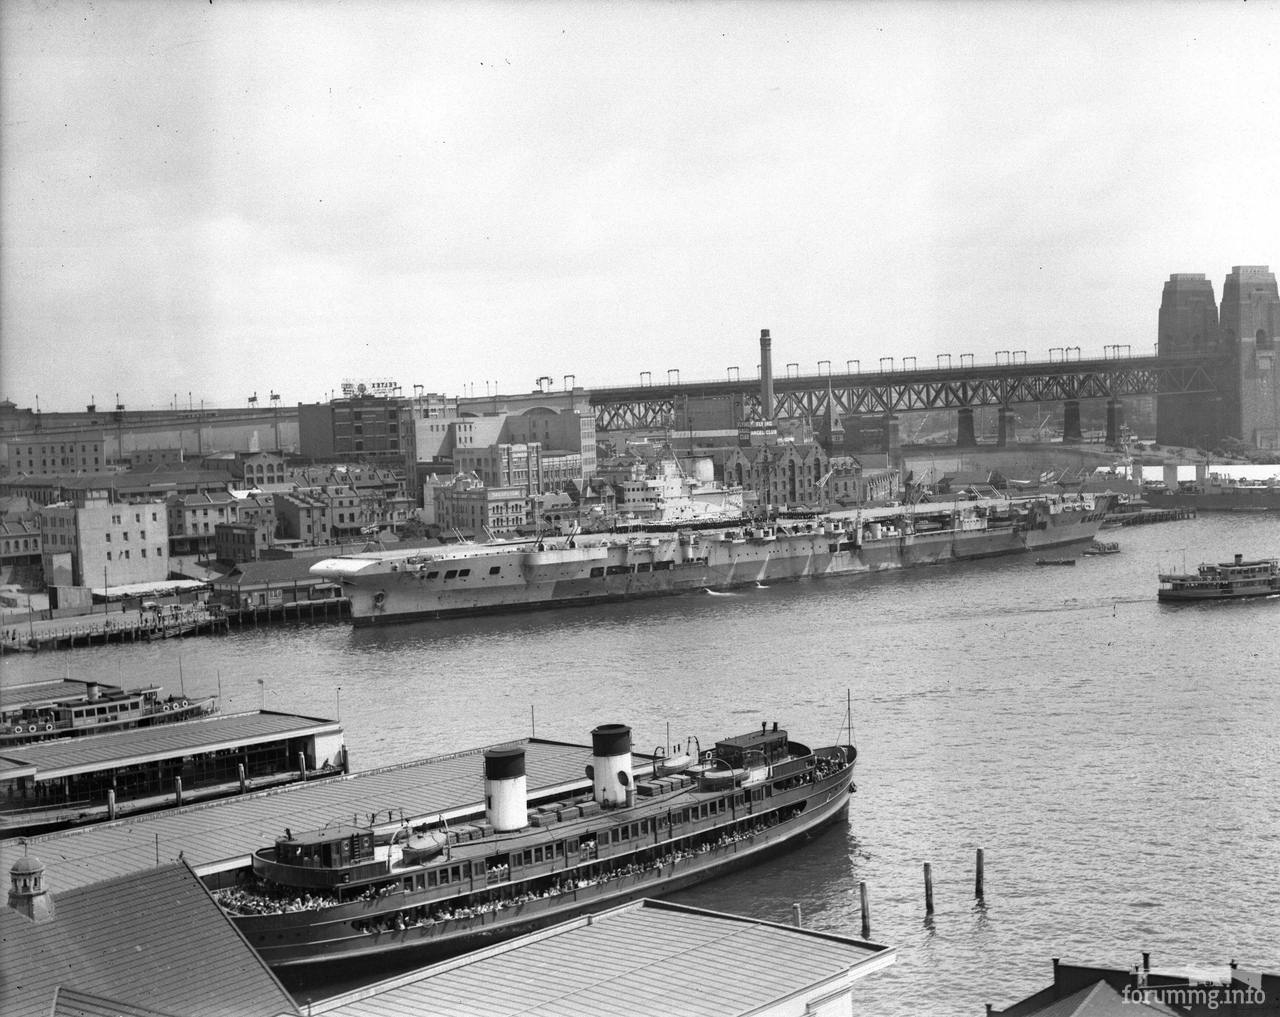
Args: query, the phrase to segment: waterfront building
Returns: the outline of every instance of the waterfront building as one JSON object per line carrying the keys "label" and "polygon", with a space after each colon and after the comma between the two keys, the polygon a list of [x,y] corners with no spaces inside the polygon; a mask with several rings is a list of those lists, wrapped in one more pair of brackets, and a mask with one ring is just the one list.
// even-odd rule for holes
{"label": "waterfront building", "polygon": [[554,455],[577,453],[580,457],[578,479],[592,477],[596,471],[596,430],[594,414],[570,411],[554,412],[547,410],[533,410],[521,415],[507,415],[504,440],[523,443],[538,442],[544,451],[544,460]]}
{"label": "waterfront building", "polygon": [[138,1015],[181,1014],[185,1017],[276,1017],[300,1013],[290,996],[245,941],[184,860],[169,863],[89,885],[69,888],[48,880],[44,863],[35,854],[23,853],[10,866],[7,906],[0,908],[0,940],[4,945],[5,976],[0,978],[0,1011],[8,1017],[103,1014]]}
{"label": "waterfront building", "polygon": [[331,599],[340,596],[340,589],[330,581],[313,575],[309,571],[316,558],[303,556],[239,562],[225,575],[209,579],[210,600],[232,610],[255,608],[278,608],[284,605]]}
{"label": "waterfront building", "polygon": [[[204,710],[195,720],[96,733],[91,737],[64,737],[5,746],[5,768],[0,773],[0,830],[7,837],[180,806],[342,773],[346,762],[343,732],[337,721],[272,711],[206,715],[217,706],[214,696],[201,698],[170,695],[163,708]],[[118,697],[95,691],[96,701],[64,707],[64,713],[105,712]],[[17,686],[13,693],[20,698],[29,687]]]}
{"label": "waterfront building", "polygon": [[101,430],[68,429],[56,430],[41,429],[24,433],[19,432],[8,436],[7,472],[11,478],[20,475],[46,477],[101,472],[109,467],[105,451],[105,433]]}
{"label": "waterfront building", "polygon": [[563,490],[596,474],[596,425],[591,413],[559,412],[543,409],[524,414],[488,413],[482,416],[420,419],[414,420],[418,489],[422,491],[429,475],[447,470],[461,474],[475,472],[485,484],[501,486],[523,486],[529,494]]}
{"label": "waterfront building", "polygon": [[313,545],[330,543],[329,520],[331,502],[321,496],[299,489],[292,492],[277,492],[272,495],[278,525],[278,537],[294,540]]}
{"label": "waterfront building", "polygon": [[50,587],[61,586],[93,587],[101,576],[103,587],[163,580],[168,577],[169,547],[166,504],[158,500],[124,501],[108,486],[66,490],[66,500],[40,508],[42,562],[45,584]]}
{"label": "waterfront building", "polygon": [[446,533],[456,530],[468,536],[484,539],[486,531],[495,534],[509,534],[532,526],[530,496],[523,486],[498,485],[492,486],[482,484],[475,475],[461,475],[453,479],[451,483],[437,486],[433,489],[434,507],[434,523]]}
{"label": "waterfront building", "polygon": [[47,505],[73,498],[76,492],[88,489],[109,489],[115,498],[122,501],[162,498],[172,494],[193,494],[203,491],[225,491],[227,487],[226,473],[198,470],[181,471],[133,472],[100,472],[93,474],[75,474],[67,473],[45,476],[20,476],[7,478],[0,483],[0,497],[23,497],[38,505]]}
{"label": "waterfront building", "polygon": [[6,513],[0,520],[0,583],[20,582],[24,577],[29,581],[37,580],[41,572],[41,533],[39,516],[34,512]]}
{"label": "waterfront building", "polygon": [[995,1009],[989,1002],[986,1006],[986,1017],[1068,1017],[1072,1015],[1108,1015],[1141,1017],[1155,1013],[1167,1017],[1206,1017],[1218,1014],[1246,1014],[1273,1015],[1280,1011],[1280,975],[1244,970],[1233,961],[1212,974],[1201,964],[1192,972],[1152,970],[1149,952],[1142,953],[1142,964],[1120,969],[1065,964],[1053,957],[1053,984],[1004,1009]]}
{"label": "waterfront building", "polygon": [[235,487],[252,488],[286,482],[288,470],[285,458],[279,451],[226,451],[207,456],[200,462],[203,469],[224,471],[236,482]]}
{"label": "waterfront building", "polygon": [[475,448],[458,448],[455,452],[455,469],[460,475],[473,474],[487,487],[518,487],[527,496],[544,490],[541,447],[537,442],[527,445],[502,442]]}
{"label": "waterfront building", "polygon": [[170,495],[166,501],[168,533],[171,554],[180,556],[213,557],[216,546],[216,527],[220,524],[237,521],[237,499],[226,490],[186,495]]}
{"label": "waterfront building", "polygon": [[298,404],[300,447],[302,455],[312,458],[356,462],[374,463],[385,466],[405,468],[413,461],[410,455],[412,448],[411,405],[391,392],[362,391],[322,404]]}
{"label": "waterfront building", "polygon": [[781,443],[734,447],[728,454],[725,466],[726,483],[740,485],[745,491],[754,493],[759,505],[825,507],[863,504],[896,498],[901,494],[901,470],[891,467],[865,469],[860,458],[846,455],[831,456],[819,443]]}
{"label": "waterfront building", "polygon": [[[895,949],[861,939],[649,899],[642,899],[467,954],[314,1004],[311,1012],[332,1017],[364,1017],[371,1012],[458,1015],[483,1013],[491,1017],[516,1017],[522,1013],[643,1014],[688,1013],[693,999],[701,1017],[818,1017],[848,1017],[855,1012],[856,982],[895,963]],[[566,963],[566,959],[610,958],[608,964]],[[642,959],[635,951],[636,944],[644,944]]]}
{"label": "waterfront building", "polygon": [[185,453],[181,447],[167,447],[161,448],[147,447],[134,449],[120,456],[120,465],[125,469],[131,471],[139,471],[151,469],[181,469],[185,461]]}

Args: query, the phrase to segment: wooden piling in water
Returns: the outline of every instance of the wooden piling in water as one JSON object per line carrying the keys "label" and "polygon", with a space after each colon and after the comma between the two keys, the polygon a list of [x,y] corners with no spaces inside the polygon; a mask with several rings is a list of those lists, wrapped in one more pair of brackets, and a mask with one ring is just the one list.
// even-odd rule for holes
{"label": "wooden piling in water", "polygon": [[976,852],[975,887],[975,898],[980,901],[984,899],[984,849],[978,848]]}
{"label": "wooden piling in water", "polygon": [[923,867],[924,871],[925,893],[925,900],[926,914],[931,916],[934,912],[933,891],[931,864],[926,862]]}
{"label": "wooden piling in water", "polygon": [[861,914],[861,937],[864,939],[869,939],[871,930],[869,901],[867,886],[865,881],[860,881],[859,886]]}
{"label": "wooden piling in water", "polygon": [[802,922],[801,905],[798,903],[793,903],[792,907],[793,917],[793,925],[797,928],[802,928]]}

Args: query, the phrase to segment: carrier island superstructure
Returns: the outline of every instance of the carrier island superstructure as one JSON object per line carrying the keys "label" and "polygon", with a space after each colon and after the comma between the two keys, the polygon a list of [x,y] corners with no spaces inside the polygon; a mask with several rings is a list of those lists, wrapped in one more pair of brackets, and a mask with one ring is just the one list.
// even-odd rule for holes
{"label": "carrier island superstructure", "polygon": [[622,600],[708,589],[713,591],[782,581],[848,575],[1024,553],[1092,541],[1101,526],[1106,506],[1079,497],[991,499],[870,508],[840,512],[779,515],[753,520],[713,520],[601,533],[580,533],[354,554],[322,560],[310,571],[340,584],[356,626]]}

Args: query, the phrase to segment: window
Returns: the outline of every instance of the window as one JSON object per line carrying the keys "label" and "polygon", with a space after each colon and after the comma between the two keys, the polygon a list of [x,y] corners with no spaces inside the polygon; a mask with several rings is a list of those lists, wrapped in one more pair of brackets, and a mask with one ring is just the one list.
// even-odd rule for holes
{"label": "window", "polygon": [[107,550],[106,555],[106,560],[111,561],[112,559],[112,552]]}
{"label": "window", "polygon": [[489,570],[489,575],[493,576],[499,574],[501,570],[500,566],[492,566]]}

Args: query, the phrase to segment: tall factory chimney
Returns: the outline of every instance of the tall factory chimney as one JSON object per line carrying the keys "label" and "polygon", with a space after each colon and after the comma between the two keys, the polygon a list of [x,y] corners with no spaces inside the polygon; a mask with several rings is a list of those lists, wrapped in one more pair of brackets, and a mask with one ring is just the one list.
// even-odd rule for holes
{"label": "tall factory chimney", "polygon": [[772,421],[774,414],[774,399],[771,358],[771,338],[769,329],[762,329],[760,337],[760,352],[761,362],[760,366],[762,415],[765,421]]}

